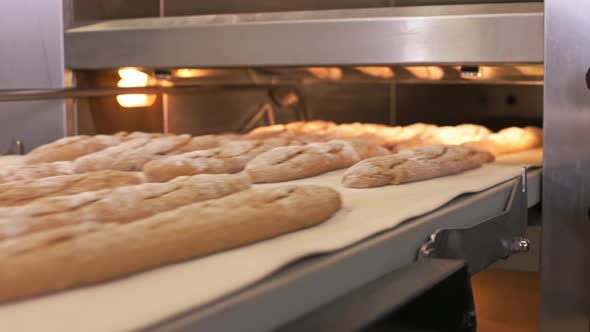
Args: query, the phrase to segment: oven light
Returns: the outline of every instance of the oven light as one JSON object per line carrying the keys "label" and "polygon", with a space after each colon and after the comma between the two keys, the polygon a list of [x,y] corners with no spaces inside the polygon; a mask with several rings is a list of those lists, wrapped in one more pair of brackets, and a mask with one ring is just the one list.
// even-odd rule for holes
{"label": "oven light", "polygon": [[[149,75],[135,68],[121,68],[118,72],[121,79],[117,84],[118,87],[144,87],[148,85],[151,79]],[[120,106],[128,108],[139,107],[147,107],[153,105],[156,99],[156,95],[150,94],[125,94],[123,95],[117,95],[116,99]]]}
{"label": "oven light", "polygon": [[355,67],[357,70],[367,75],[383,79],[388,79],[393,78],[394,74],[393,70],[389,67]]}
{"label": "oven light", "polygon": [[180,68],[182,69],[177,69],[173,71],[173,76],[183,78],[195,78],[211,76],[218,74],[216,70],[207,69],[185,68]]}
{"label": "oven light", "polygon": [[339,80],[343,77],[343,73],[341,69],[337,67],[310,67],[305,69],[314,76],[319,79],[326,80],[335,80],[333,81]]}
{"label": "oven light", "polygon": [[444,71],[441,67],[435,66],[413,66],[409,67],[404,68],[411,73],[415,77],[419,79],[426,80],[441,80],[444,76]]}

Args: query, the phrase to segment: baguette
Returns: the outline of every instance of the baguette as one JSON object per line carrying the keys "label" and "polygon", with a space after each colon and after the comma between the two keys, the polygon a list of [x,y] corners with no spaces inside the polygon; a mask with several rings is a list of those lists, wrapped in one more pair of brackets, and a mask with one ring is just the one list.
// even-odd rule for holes
{"label": "baguette", "polygon": [[7,167],[0,170],[0,184],[16,181],[31,180],[54,176],[67,175],[74,174],[75,172],[73,162],[69,161],[63,161],[61,162],[56,162],[40,164],[24,165],[18,165],[15,167]]}
{"label": "baguette", "polygon": [[285,138],[272,138],[274,139],[233,141],[214,149],[195,151],[152,161],[148,163],[143,167],[143,171],[150,181],[161,182],[169,180],[178,176],[182,176],[198,174],[211,174],[234,173],[242,171],[247,163],[249,161],[258,155],[275,147],[293,144],[301,144],[301,141]]}
{"label": "baguette", "polygon": [[25,156],[21,155],[3,155],[5,156],[0,156],[0,169],[3,169],[13,167],[20,167],[25,164]]}
{"label": "baguette", "polygon": [[169,153],[181,146],[188,143],[190,139],[190,135],[174,135],[154,138],[142,137],[129,140],[116,146],[111,147],[98,152],[86,155],[74,161],[74,165],[75,173],[83,173],[92,171],[107,170],[134,171],[140,170],[143,165],[149,161],[164,157]]}
{"label": "baguette", "polygon": [[8,208],[0,208],[0,240],[73,224],[85,222],[114,223],[126,223],[192,203],[220,197],[249,188],[249,180],[244,175],[199,175],[191,177],[180,177],[166,183],[150,183],[83,193],[75,195],[44,198],[23,206]]}
{"label": "baguette", "polygon": [[510,127],[490,135],[483,139],[478,141],[463,143],[466,146],[490,152],[496,156],[542,147],[543,141],[543,134],[542,129],[535,127],[526,127],[522,128],[514,127]]}
{"label": "baguette", "polygon": [[26,164],[39,164],[60,161],[70,161],[82,156],[99,151],[111,146],[117,145],[123,141],[125,134],[118,134],[113,136],[105,135],[87,136],[85,135],[66,137],[51,143],[43,145],[31,151],[26,157]]}
{"label": "baguette", "polygon": [[331,188],[311,186],[289,187],[262,190],[248,190],[218,199],[190,205],[127,224],[111,224],[83,223],[34,234],[17,239],[0,242],[0,284],[11,287],[0,287],[0,301],[14,300],[105,281],[169,264],[184,261],[261,241],[316,225],[326,220],[341,207],[340,195]]}
{"label": "baguette", "polygon": [[361,160],[372,157],[384,155],[388,153],[386,149],[358,140],[334,140],[323,143],[313,143],[303,146],[292,146],[275,148],[256,157],[247,164],[245,171],[255,183],[288,181],[322,174],[334,170],[350,167]]}
{"label": "baguette", "polygon": [[344,186],[352,188],[366,188],[383,186],[391,184],[400,184],[423,180],[455,174],[479,167],[488,162],[494,161],[493,154],[461,146],[455,146],[433,145],[411,150],[405,150],[395,154],[367,159],[358,163],[347,170],[342,180]]}
{"label": "baguette", "polygon": [[106,170],[104,171],[92,172],[81,174],[66,175],[49,177],[40,179],[33,179],[17,181],[0,184],[0,207],[14,206],[26,204],[34,200],[45,197],[71,195],[85,192],[139,184],[146,182],[145,177],[142,172],[127,172]]}
{"label": "baguette", "polygon": [[203,135],[193,137],[184,145],[175,150],[174,150],[172,154],[176,154],[209,149],[215,148],[227,143],[232,140],[228,137],[217,135]]}

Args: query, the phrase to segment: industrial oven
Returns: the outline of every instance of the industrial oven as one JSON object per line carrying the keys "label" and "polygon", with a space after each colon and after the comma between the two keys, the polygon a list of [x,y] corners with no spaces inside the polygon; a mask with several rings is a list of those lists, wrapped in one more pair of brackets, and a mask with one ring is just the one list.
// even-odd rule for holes
{"label": "industrial oven", "polygon": [[[389,227],[360,228],[345,242],[331,241],[279,259],[270,255],[260,269],[245,268],[242,283],[220,290],[199,286],[194,291],[206,293],[207,302],[190,302],[200,294],[183,297],[173,279],[152,278],[148,293],[140,299],[130,296],[148,286],[127,281],[106,292],[91,291],[97,302],[82,309],[76,319],[70,317],[81,299],[73,295],[54,302],[49,298],[28,307],[26,302],[0,306],[0,327],[6,318],[38,320],[37,325],[62,330],[92,327],[92,320],[111,320],[109,328],[194,331],[329,330],[475,330],[477,324],[469,277],[491,265],[541,272],[541,331],[588,331],[590,302],[589,269],[590,206],[587,149],[590,100],[590,47],[584,42],[590,23],[584,15],[590,10],[588,3],[571,0],[536,2],[511,1],[333,0],[279,1],[110,0],[97,2],[78,0],[30,0],[0,4],[4,16],[0,21],[0,153],[19,154],[68,134],[111,134],[121,130],[153,132],[203,134],[248,131],[259,126],[321,119],[339,123],[360,122],[403,126],[418,122],[451,125],[474,122],[495,130],[511,126],[543,126],[544,134],[543,153],[508,180],[457,193],[429,211]],[[195,270],[174,270],[188,294]],[[389,203],[376,196],[368,206],[376,211]],[[239,270],[225,270],[210,263],[211,271],[241,274]],[[381,216],[395,220],[395,210]],[[441,183],[441,191],[454,184]]]}

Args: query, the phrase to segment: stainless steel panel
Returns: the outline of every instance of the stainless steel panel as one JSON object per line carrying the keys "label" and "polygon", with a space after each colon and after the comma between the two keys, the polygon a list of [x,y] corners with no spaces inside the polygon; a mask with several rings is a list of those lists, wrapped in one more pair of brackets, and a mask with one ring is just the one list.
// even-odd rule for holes
{"label": "stainless steel panel", "polygon": [[590,285],[590,178],[587,173],[590,168],[590,93],[585,83],[585,76],[590,64],[590,45],[588,41],[590,2],[573,0],[545,0],[546,22],[544,113],[544,130],[543,218],[542,258],[541,269],[541,331],[585,331],[589,331]]}
{"label": "stainless steel panel", "polygon": [[110,68],[126,66],[165,67],[212,67],[353,64],[491,63],[540,63],[543,59],[543,15],[542,4],[525,4],[463,5],[340,10],[255,14],[193,16],[108,21],[66,31],[66,63],[69,68]]}
{"label": "stainless steel panel", "polygon": [[521,0],[309,0],[287,1],[265,0],[251,0],[247,1],[239,0],[218,0],[214,1],[202,0],[165,0],[165,16],[172,16],[198,15],[211,14],[244,13],[252,13],[284,11],[321,10],[335,9],[368,8],[401,6],[465,4],[488,3],[542,2],[541,1]]}
{"label": "stainless steel panel", "polygon": [[103,0],[99,1],[79,0],[66,0],[73,2],[74,14],[74,20],[77,22],[113,19],[147,17],[159,17],[160,0]]}
{"label": "stainless steel panel", "polygon": [[393,5],[397,0],[309,0],[287,1],[265,0],[251,0],[247,1],[239,0],[218,0],[214,1],[204,0],[165,0],[165,15],[170,16],[238,13],[254,13],[265,12],[288,11],[317,10],[355,8],[363,8],[384,7]]}
{"label": "stainless steel panel", "polygon": [[[2,17],[0,21],[0,89],[43,88],[62,88],[64,83],[62,0],[23,0],[21,1],[0,1],[0,11]],[[61,99],[51,101],[19,102],[0,102],[0,153],[6,149],[13,138],[22,139],[27,150],[63,136],[65,131],[64,118],[64,103]]]}

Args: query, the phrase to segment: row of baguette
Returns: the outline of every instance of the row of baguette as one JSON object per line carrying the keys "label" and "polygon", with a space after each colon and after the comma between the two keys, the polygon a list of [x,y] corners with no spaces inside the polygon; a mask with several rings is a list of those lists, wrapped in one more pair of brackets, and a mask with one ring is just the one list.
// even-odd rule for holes
{"label": "row of baguette", "polygon": [[[286,125],[292,132],[265,133],[261,128],[245,137],[236,135],[202,136],[121,133],[110,136],[80,136],[61,140],[35,150],[18,163],[1,170],[5,184],[0,184],[0,240],[0,283],[11,287],[0,287],[0,301],[14,300],[109,280],[156,267],[186,260],[260,241],[321,223],[341,208],[341,197],[335,189],[316,186],[285,186],[267,190],[250,188],[250,182],[276,182],[311,176],[336,169],[348,168],[342,183],[350,187],[368,187],[402,183],[457,173],[493,160],[492,154],[465,146],[429,145],[392,154],[397,148],[390,143],[378,144],[374,136],[353,134],[329,137],[316,127],[335,128],[330,123],[311,122]],[[404,138],[396,145],[421,146]],[[109,139],[120,141],[110,146],[105,144]],[[53,166],[61,172],[46,171]]]}
{"label": "row of baguette", "polygon": [[[8,165],[0,165],[0,207],[25,204],[41,197],[74,194],[83,192],[151,182],[165,182],[180,176],[187,176],[199,174],[230,174],[246,170],[254,183],[287,181],[321,174],[331,170],[347,168],[366,158],[388,155],[393,151],[402,150],[429,144],[450,144],[449,140],[439,139],[433,141],[437,126],[418,124],[405,127],[384,127],[383,131],[395,131],[403,133],[397,136],[390,134],[390,143],[396,136],[399,143],[389,149],[375,143],[375,139],[361,132],[376,132],[376,125],[364,124],[352,124],[336,126],[322,121],[309,122],[258,128],[247,136],[229,135],[210,135],[191,137],[187,135],[162,135],[141,133],[68,137],[38,148],[18,162]],[[489,151],[506,151],[513,152],[539,147],[542,143],[542,132],[536,128],[509,128],[477,141],[467,142],[461,145]],[[439,137],[469,136],[471,132],[489,132],[484,127],[472,125],[463,125],[455,127],[440,127]],[[375,186],[374,182],[363,184],[344,181],[344,185],[352,187]],[[322,131],[322,127],[343,129],[329,137]],[[398,163],[399,156],[390,158],[392,163]],[[467,149],[461,149],[461,154],[473,154]],[[333,140],[321,141],[318,136]],[[106,146],[105,141],[112,142],[113,146]],[[277,127],[285,129],[278,132]],[[363,131],[357,128],[368,128]]]}
{"label": "row of baguette", "polygon": [[[533,127],[519,128],[513,127],[494,133],[482,126],[469,124],[450,127],[440,127],[424,124],[396,127],[360,123],[339,125],[323,121],[310,121],[258,128],[246,135],[229,134],[196,136],[137,133],[120,133],[113,135],[81,136],[68,137],[35,149],[23,159],[23,164],[5,165],[0,168],[0,184],[21,180],[31,180],[54,176],[86,173],[104,170],[126,171],[143,171],[148,181],[153,182],[167,181],[179,176],[202,174],[222,174],[239,172],[246,168],[254,174],[261,174],[256,166],[246,167],[251,160],[257,158],[253,165],[265,166],[264,160],[275,163],[279,161],[286,168],[300,166],[291,156],[296,155],[323,155],[348,154],[342,158],[355,162],[360,160],[393,152],[430,145],[459,145],[471,147],[497,155],[540,147],[542,143],[542,131]],[[285,180],[266,177],[259,182],[275,182]],[[290,149],[280,149],[271,156],[269,151],[290,145]],[[301,158],[296,161],[305,164],[314,158]],[[352,166],[348,163],[341,168]],[[254,176],[254,182],[260,181]]]}

